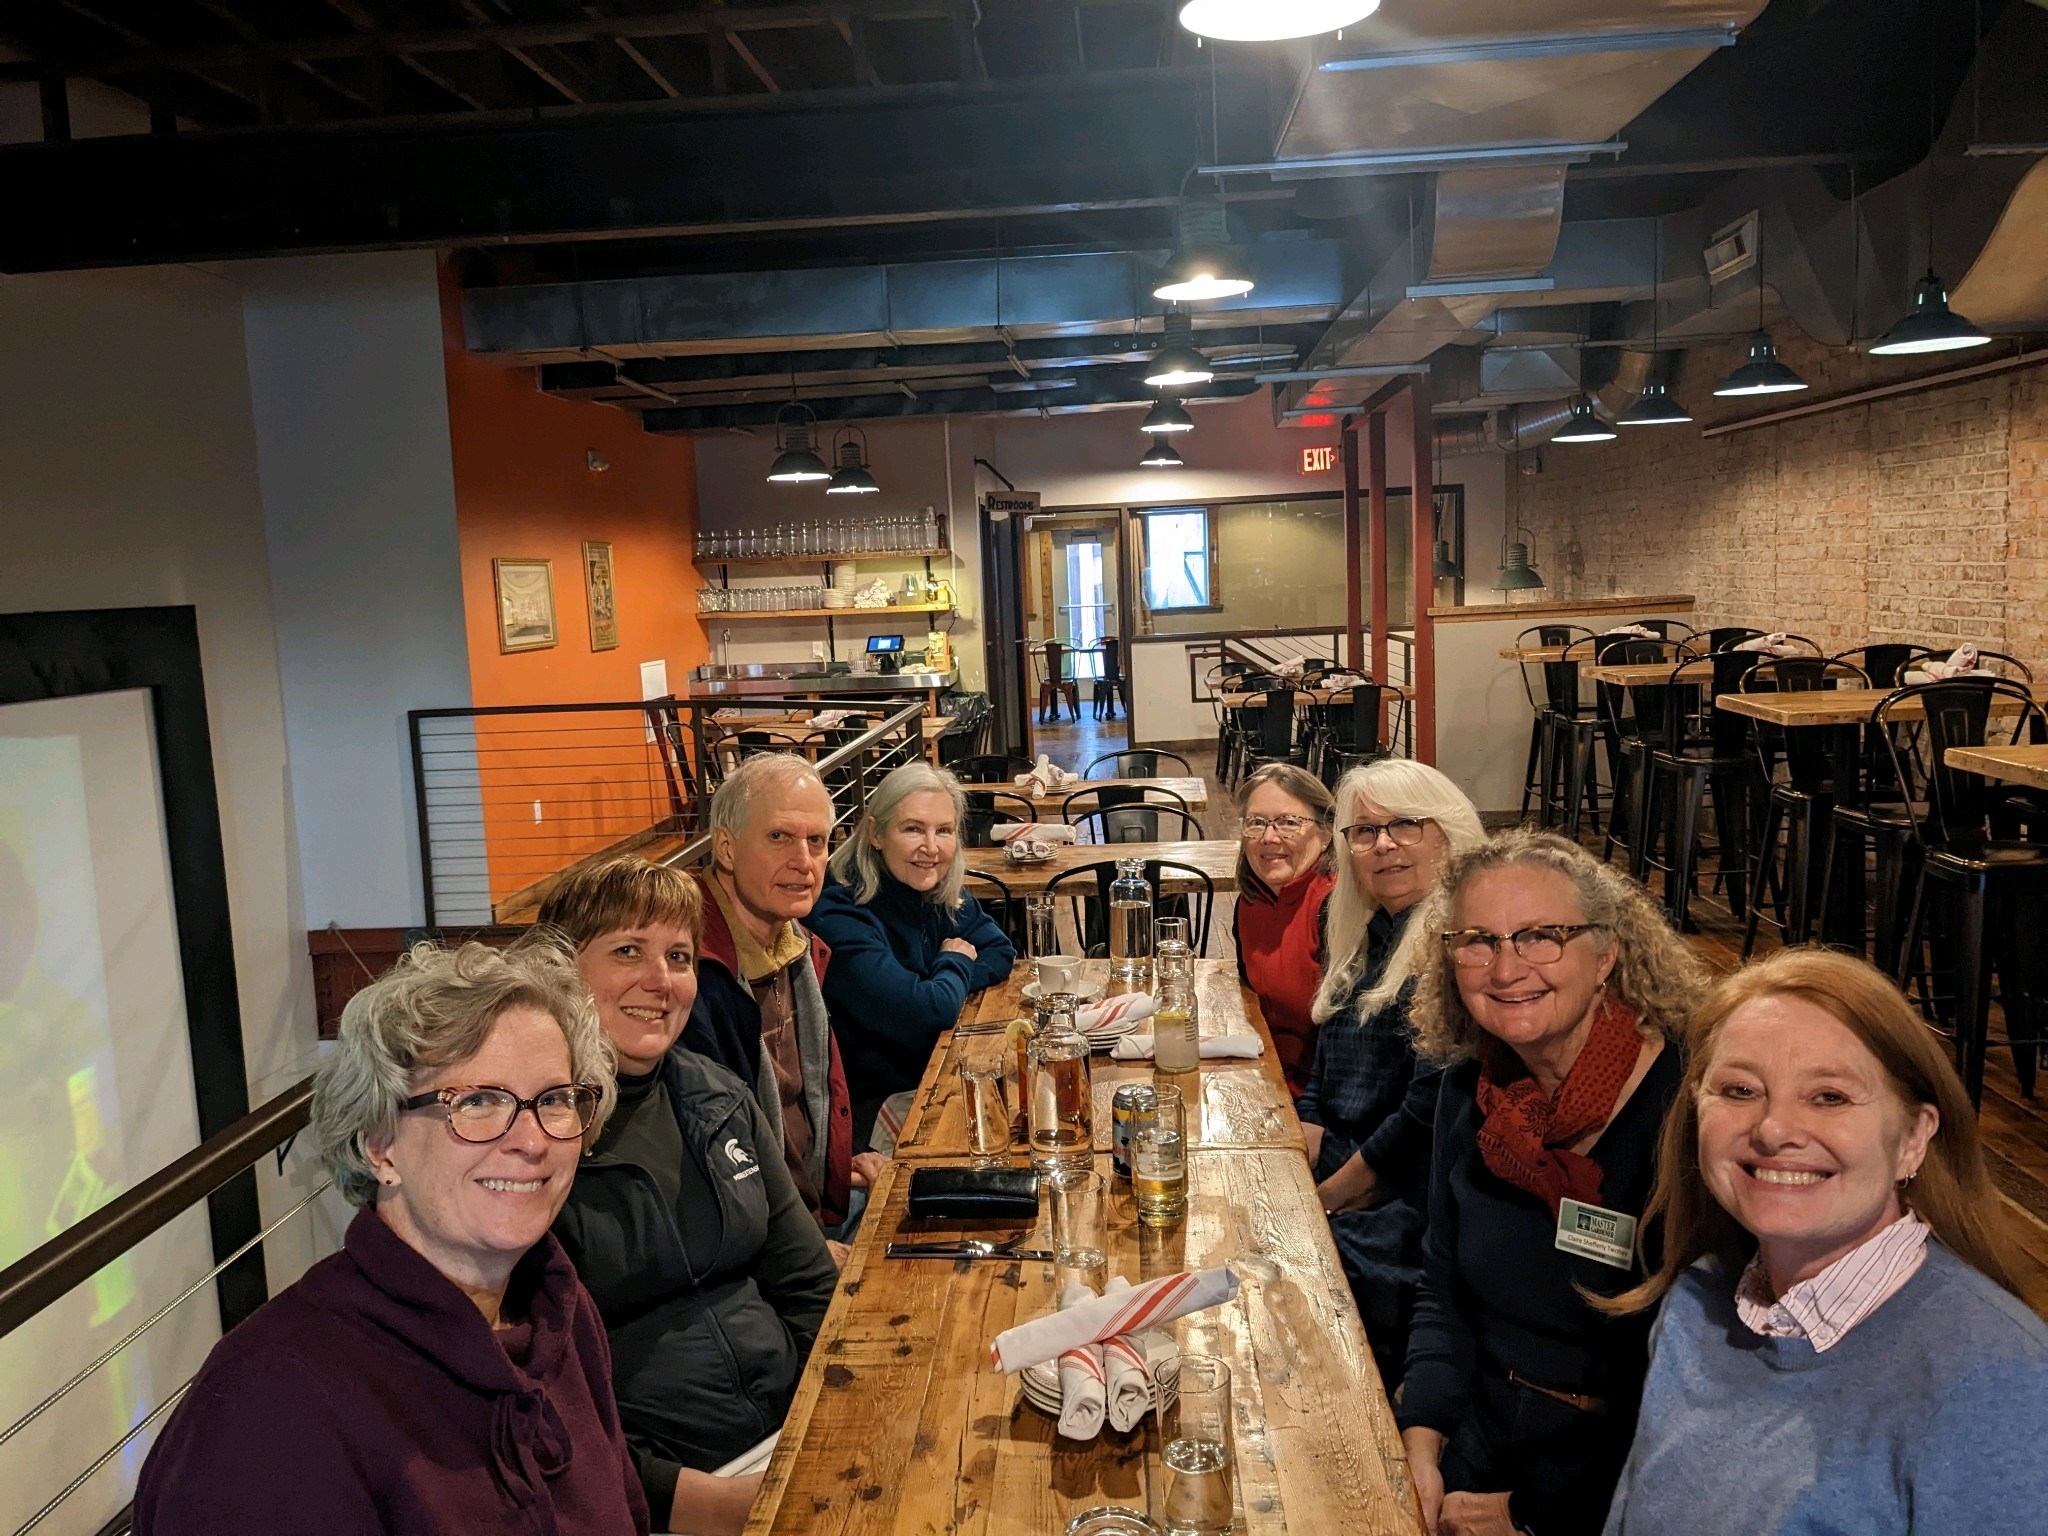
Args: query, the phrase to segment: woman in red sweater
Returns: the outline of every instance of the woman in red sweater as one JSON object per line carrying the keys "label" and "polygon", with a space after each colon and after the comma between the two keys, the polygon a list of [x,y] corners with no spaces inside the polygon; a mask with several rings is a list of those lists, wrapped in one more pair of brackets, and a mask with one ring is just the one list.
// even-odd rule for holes
{"label": "woman in red sweater", "polygon": [[1246,781],[1241,806],[1241,847],[1237,874],[1240,894],[1233,914],[1233,934],[1241,978],[1257,995],[1291,1093],[1298,1096],[1306,1086],[1314,1058],[1315,1022],[1310,1011],[1323,972],[1322,909],[1334,882],[1331,861],[1333,798],[1316,777],[1296,765],[1276,763],[1263,766]]}

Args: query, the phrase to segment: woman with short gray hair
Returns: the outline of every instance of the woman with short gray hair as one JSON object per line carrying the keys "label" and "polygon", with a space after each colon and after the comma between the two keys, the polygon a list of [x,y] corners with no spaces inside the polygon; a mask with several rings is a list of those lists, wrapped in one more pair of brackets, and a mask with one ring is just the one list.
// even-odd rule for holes
{"label": "woman with short gray hair", "polygon": [[603,1322],[560,1244],[549,1232],[613,1092],[613,1059],[571,960],[542,949],[506,953],[472,942],[452,952],[420,944],[345,1007],[338,1043],[315,1077],[311,1130],[338,1188],[358,1209],[343,1245],[217,1344],[144,1464],[134,1505],[137,1536],[213,1536],[213,1532],[333,1529],[415,1536],[451,1530],[544,1528],[568,1536],[647,1533],[650,1518],[618,1419]]}
{"label": "woman with short gray hair", "polygon": [[968,994],[1007,979],[1015,960],[1014,944],[965,889],[965,852],[960,833],[965,797],[954,774],[918,761],[897,767],[873,790],[866,812],[831,859],[829,878],[807,924],[834,952],[823,986],[845,1061],[857,1146],[871,1144],[878,1111],[886,1097],[916,1088],[938,1036],[953,1025]]}

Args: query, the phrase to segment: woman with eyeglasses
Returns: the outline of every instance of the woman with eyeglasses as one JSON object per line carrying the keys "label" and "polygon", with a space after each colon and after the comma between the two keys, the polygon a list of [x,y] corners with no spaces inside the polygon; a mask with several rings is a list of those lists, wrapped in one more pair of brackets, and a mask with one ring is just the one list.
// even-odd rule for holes
{"label": "woman with eyeglasses", "polygon": [[1419,1055],[1445,1067],[1436,1118],[1420,1285],[1398,1418],[1428,1528],[1445,1536],[1573,1536],[1600,1531],[1634,1431],[1647,1361],[1647,1318],[1604,1316],[1588,1299],[1625,1292],[1658,1267],[1657,1234],[1640,1230],[1656,1174],[1660,1128],[1684,1075],[1683,1028],[1704,988],[1704,971],[1641,888],[1573,842],[1521,827],[1447,861],[1439,884],[1412,920],[1438,947],[1418,972],[1412,1015]]}
{"label": "woman with eyeglasses", "polygon": [[1261,767],[1246,780],[1240,802],[1241,844],[1237,870],[1239,897],[1233,908],[1232,931],[1241,981],[1256,994],[1291,1094],[1304,1091],[1313,1060],[1316,1026],[1311,1007],[1322,975],[1322,909],[1335,881],[1331,860],[1333,800],[1329,791],[1315,776],[1293,764],[1275,763]]}
{"label": "woman with eyeglasses", "polygon": [[457,1530],[550,1531],[562,1536],[645,1534],[650,1521],[618,1417],[602,1320],[549,1225],[567,1197],[586,1141],[601,1131],[613,1079],[611,1054],[572,966],[544,952],[510,954],[471,942],[450,953],[422,944],[346,1005],[335,1047],[315,1076],[310,1131],[336,1187],[357,1210],[339,1252],[321,1261],[217,1344],[158,1439],[139,1477],[133,1525],[139,1536],[341,1532],[420,1536]]}
{"label": "woman with eyeglasses", "polygon": [[1418,1065],[1407,1021],[1415,972],[1436,946],[1409,923],[1448,856],[1483,845],[1487,835],[1469,798],[1438,769],[1408,760],[1388,757],[1349,770],[1335,788],[1339,846],[1335,884],[1326,907],[1327,966],[1312,1006],[1318,1029],[1311,1079],[1296,1103],[1321,1201],[1388,1393],[1402,1381],[1419,1268],[1431,1139],[1440,1070]]}
{"label": "woman with eyeglasses", "polygon": [[780,1429],[837,1280],[837,1267],[788,1170],[780,1139],[745,1082],[679,1041],[697,995],[695,964],[703,917],[701,886],[681,872],[629,855],[572,871],[550,892],[537,917],[536,940],[568,946],[618,1058],[618,1108],[586,1158],[555,1230],[596,1301],[608,1330],[620,1415],[657,1528],[713,1536],[740,1531],[763,1476],[717,1477],[713,1471]]}

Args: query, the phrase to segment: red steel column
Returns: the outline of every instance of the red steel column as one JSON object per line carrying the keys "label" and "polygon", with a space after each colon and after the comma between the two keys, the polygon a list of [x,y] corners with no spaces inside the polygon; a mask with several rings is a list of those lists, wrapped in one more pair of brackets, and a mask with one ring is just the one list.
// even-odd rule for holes
{"label": "red steel column", "polygon": [[1340,422],[1340,455],[1343,478],[1343,523],[1346,569],[1346,624],[1348,665],[1355,669],[1364,668],[1364,595],[1362,566],[1365,551],[1361,521],[1360,484],[1356,419],[1346,414]]}
{"label": "red steel column", "polygon": [[1387,450],[1385,417],[1377,410],[1368,417],[1367,446],[1367,477],[1369,493],[1368,551],[1371,640],[1370,674],[1377,681],[1386,681],[1388,650],[1387,485]]}
{"label": "red steel column", "polygon": [[1410,684],[1413,691],[1414,749],[1416,760],[1434,765],[1436,756],[1434,624],[1429,612],[1434,593],[1433,474],[1433,435],[1432,399],[1427,375],[1415,376],[1410,387],[1412,426],[1411,457],[1411,493],[1414,613],[1413,675]]}

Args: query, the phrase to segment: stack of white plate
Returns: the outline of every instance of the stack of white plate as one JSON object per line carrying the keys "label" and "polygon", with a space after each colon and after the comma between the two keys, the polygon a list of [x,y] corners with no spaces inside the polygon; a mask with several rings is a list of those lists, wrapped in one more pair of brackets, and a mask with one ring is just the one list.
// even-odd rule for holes
{"label": "stack of white plate", "polygon": [[[1043,1362],[1026,1368],[1020,1373],[1023,1398],[1032,1406],[1057,1419],[1061,1411],[1061,1399],[1057,1362]],[[1171,1355],[1159,1361],[1154,1369],[1153,1389],[1155,1407],[1161,1409],[1171,1407],[1177,1397],[1177,1384],[1180,1366],[1178,1355]]]}
{"label": "stack of white plate", "polygon": [[1115,1020],[1092,1029],[1082,1030],[1093,1051],[1109,1051],[1120,1038],[1135,1032],[1151,1032],[1152,1017],[1134,1018],[1127,1014]]}

